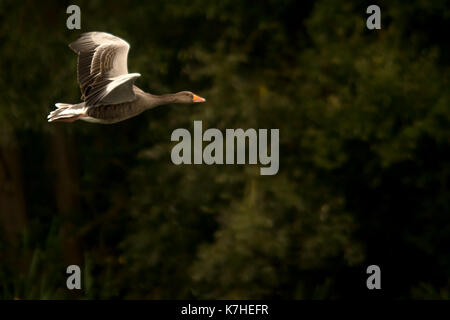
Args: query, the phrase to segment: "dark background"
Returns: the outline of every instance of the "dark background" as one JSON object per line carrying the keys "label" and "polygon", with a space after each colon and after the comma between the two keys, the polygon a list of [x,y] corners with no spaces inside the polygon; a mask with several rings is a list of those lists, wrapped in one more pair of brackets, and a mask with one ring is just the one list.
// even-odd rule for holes
{"label": "dark background", "polygon": [[[449,53],[450,7],[448,1],[390,1],[382,2],[314,1],[145,1],[23,1],[1,0],[0,11],[0,297],[5,299],[130,298],[159,299],[337,299],[360,298],[418,299],[448,299],[450,280],[450,126]],[[129,71],[142,73],[136,84],[144,90],[157,94],[190,90],[208,99],[205,104],[164,106],[118,124],[47,123],[46,116],[56,102],[78,103],[80,95],[76,80],[76,55],[66,46],[85,31],[107,31],[130,42]],[[280,128],[280,170],[276,176],[259,176],[259,165],[175,165],[170,160],[171,134],[177,127],[192,130],[194,120],[203,120],[203,128]],[[72,263],[82,267],[83,290],[67,291],[65,269]],[[375,292],[366,289],[366,268],[372,264],[380,265],[382,290]],[[366,29],[366,9],[371,3],[381,6],[382,30]],[[81,31],[66,29],[66,7],[73,3],[81,7]]]}

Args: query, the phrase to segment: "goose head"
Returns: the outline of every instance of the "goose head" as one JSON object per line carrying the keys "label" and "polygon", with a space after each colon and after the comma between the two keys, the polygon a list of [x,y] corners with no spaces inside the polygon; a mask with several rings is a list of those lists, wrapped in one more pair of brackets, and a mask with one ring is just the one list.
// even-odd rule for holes
{"label": "goose head", "polygon": [[177,103],[197,103],[203,102],[207,101],[203,98],[189,91],[182,91],[175,94],[175,99]]}

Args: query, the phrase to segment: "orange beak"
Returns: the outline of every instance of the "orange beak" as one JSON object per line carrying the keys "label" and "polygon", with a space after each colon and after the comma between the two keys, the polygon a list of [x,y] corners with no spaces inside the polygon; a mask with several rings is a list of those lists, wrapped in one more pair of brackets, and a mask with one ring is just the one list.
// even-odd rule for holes
{"label": "orange beak", "polygon": [[193,98],[192,102],[197,103],[201,102],[205,102],[206,100],[203,98],[194,94],[193,93]]}

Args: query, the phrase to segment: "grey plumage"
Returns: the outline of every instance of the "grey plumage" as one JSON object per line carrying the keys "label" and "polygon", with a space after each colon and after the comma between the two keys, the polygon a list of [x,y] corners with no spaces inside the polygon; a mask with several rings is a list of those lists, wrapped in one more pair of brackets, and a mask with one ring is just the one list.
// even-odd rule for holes
{"label": "grey plumage", "polygon": [[75,41],[68,46],[78,54],[77,75],[81,93],[81,99],[85,101],[76,105],[64,104],[56,104],[57,109],[48,114],[48,121],[62,121],[71,122],[79,119],[92,122],[105,123],[115,123],[135,116],[148,109],[159,105],[171,103],[185,103],[204,102],[204,99],[188,91],[183,91],[178,93],[159,96],[146,93],[133,84],[140,73],[128,73],[127,59],[130,46],[126,41],[110,34],[102,32],[91,32],[83,34]]}

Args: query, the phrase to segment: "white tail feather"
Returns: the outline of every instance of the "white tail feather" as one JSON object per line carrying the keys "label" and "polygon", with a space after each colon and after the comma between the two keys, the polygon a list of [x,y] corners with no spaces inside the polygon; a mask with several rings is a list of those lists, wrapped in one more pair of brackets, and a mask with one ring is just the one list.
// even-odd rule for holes
{"label": "white tail feather", "polygon": [[49,113],[48,117],[47,115],[48,122],[52,122],[57,120],[68,119],[78,116],[83,115],[85,112],[84,103],[75,105],[63,103],[56,103],[55,105],[57,109],[56,109]]}
{"label": "white tail feather", "polygon": [[55,105],[58,109],[60,108],[72,106],[70,104],[60,103],[56,103]]}

